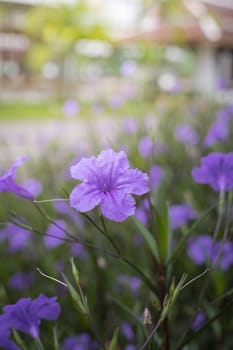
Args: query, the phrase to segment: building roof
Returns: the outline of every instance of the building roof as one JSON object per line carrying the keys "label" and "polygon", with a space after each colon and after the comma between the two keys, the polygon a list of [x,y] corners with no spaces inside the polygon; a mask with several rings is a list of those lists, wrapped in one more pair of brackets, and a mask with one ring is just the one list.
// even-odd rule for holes
{"label": "building roof", "polygon": [[233,0],[183,0],[184,10],[179,16],[176,21],[170,22],[166,21],[161,18],[157,18],[157,25],[151,30],[138,32],[120,39],[119,42],[122,46],[130,44],[140,41],[151,43],[164,44],[187,44],[194,45],[207,44],[218,47],[226,47],[233,48]]}
{"label": "building roof", "polygon": [[1,3],[17,4],[22,5],[30,5],[35,6],[42,5],[55,6],[58,4],[72,4],[76,1],[74,0],[0,0]]}

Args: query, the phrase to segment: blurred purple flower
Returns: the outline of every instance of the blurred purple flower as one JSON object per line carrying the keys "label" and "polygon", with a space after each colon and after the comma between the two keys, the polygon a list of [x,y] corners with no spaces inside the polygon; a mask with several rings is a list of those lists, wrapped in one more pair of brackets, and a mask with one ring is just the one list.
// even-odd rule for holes
{"label": "blurred purple flower", "polygon": [[28,288],[33,284],[35,280],[35,276],[31,272],[29,273],[17,272],[13,274],[8,281],[8,286],[12,289],[20,291],[26,290]]}
{"label": "blurred purple flower", "polygon": [[97,345],[96,341],[92,340],[92,339],[88,333],[81,333],[81,334],[74,336],[70,336],[65,339],[62,343],[62,350],[97,350]]}
{"label": "blurred purple flower", "polygon": [[42,191],[42,185],[40,181],[38,179],[34,178],[29,178],[31,179],[27,179],[23,184],[24,187],[28,189],[31,194],[35,197],[37,197]]}
{"label": "blurred purple flower", "polygon": [[131,326],[128,322],[122,322],[121,327],[121,332],[128,341],[133,341],[135,337],[134,334],[133,330]]}
{"label": "blurred purple flower", "polygon": [[34,338],[39,338],[39,327],[42,319],[49,320],[56,320],[60,313],[60,306],[56,301],[57,297],[53,297],[49,298],[41,294],[37,299],[32,300],[29,298],[22,298],[15,304],[5,306],[3,310],[5,316],[10,327],[27,334]]}
{"label": "blurred purple flower", "polygon": [[229,120],[230,122],[228,111],[226,111],[222,110],[219,114],[218,118],[216,120],[210,127],[204,140],[204,145],[205,147],[209,147],[219,142],[223,142],[227,140],[229,135]]}
{"label": "blurred purple flower", "polygon": [[200,138],[198,133],[188,124],[180,124],[175,130],[175,136],[177,140],[184,144],[190,145],[192,146],[198,144]]}
{"label": "blurred purple flower", "polygon": [[26,156],[24,157],[17,158],[10,168],[0,177],[0,192],[11,192],[15,194],[17,196],[27,199],[33,199],[33,195],[26,189],[15,182],[16,172],[17,168],[22,165],[24,161],[28,159]]}
{"label": "blurred purple flower", "polygon": [[193,168],[192,172],[192,176],[195,182],[202,184],[209,184],[213,190],[217,191],[230,191],[233,187],[233,152],[225,154],[217,152],[214,152],[209,154],[201,159],[201,166]]}
{"label": "blurred purple flower", "polygon": [[233,264],[233,243],[229,241],[225,241],[225,242],[220,241],[215,243],[214,248],[213,255],[214,255],[212,259],[213,259],[213,264],[217,266],[223,271],[227,271]]}
{"label": "blurred purple flower", "polygon": [[55,220],[55,223],[52,223],[50,224],[46,233],[47,235],[44,236],[44,241],[45,245],[48,249],[52,249],[60,245],[65,241],[62,239],[66,237],[66,233],[64,231],[66,228],[66,223],[62,220]]}
{"label": "blurred purple flower", "polygon": [[227,271],[233,264],[233,243],[229,241],[221,242],[223,241],[213,242],[212,236],[206,235],[202,235],[200,236],[191,238],[187,243],[188,253],[189,257],[193,260],[195,264],[199,265],[203,265],[209,261],[213,266],[217,266],[221,271]]}
{"label": "blurred purple flower", "polygon": [[116,109],[122,107],[122,106],[124,102],[124,98],[120,95],[113,95],[109,98],[108,103],[111,108]]}
{"label": "blurred purple flower", "polygon": [[148,184],[148,176],[137,169],[130,169],[126,153],[123,150],[117,153],[110,149],[101,152],[98,157],[84,158],[76,165],[71,167],[71,174],[73,178],[83,181],[82,183],[74,188],[70,195],[70,205],[83,213],[89,211],[99,205],[104,216],[111,220],[119,222],[123,221],[129,216],[133,215],[135,212],[135,201],[131,194],[141,195],[149,191]]}
{"label": "blurred purple flower", "polygon": [[191,329],[196,330],[200,328],[205,322],[206,321],[206,317],[203,311],[199,311],[196,315],[192,323]]}
{"label": "blurred purple flower", "polygon": [[123,284],[127,286],[129,288],[133,295],[136,295],[138,292],[141,286],[141,281],[138,277],[134,276],[129,276],[125,274],[122,274],[118,276],[118,281]]}
{"label": "blurred purple flower", "polygon": [[151,136],[145,136],[141,138],[138,144],[138,151],[141,156],[145,158],[147,158],[151,156],[152,155],[153,147],[153,143],[150,137]]}
{"label": "blurred purple flower", "polygon": [[142,224],[146,225],[148,221],[149,205],[148,199],[146,198],[141,201],[139,206],[136,210],[135,214],[137,218]]}
{"label": "blurred purple flower", "polygon": [[125,350],[136,350],[136,346],[133,344],[128,344],[127,346],[126,344]]}
{"label": "blurred purple flower", "polygon": [[164,170],[159,166],[155,164],[151,167],[149,177],[150,188],[153,189],[156,187],[158,187],[162,181],[164,176]]}
{"label": "blurred purple flower", "polygon": [[198,265],[202,265],[210,259],[211,259],[211,255],[213,248],[213,244],[212,237],[207,235],[202,235],[200,236],[191,238],[188,242],[188,254],[191,259]]}
{"label": "blurred purple flower", "polygon": [[128,60],[130,61],[126,61],[121,65],[120,70],[122,76],[126,77],[130,77],[134,75],[136,71],[137,67],[136,63],[133,61]]}
{"label": "blurred purple flower", "polygon": [[8,247],[10,252],[15,252],[23,250],[27,245],[31,232],[15,224],[11,223],[10,223],[2,230],[1,234],[8,242]]}
{"label": "blurred purple flower", "polygon": [[74,257],[78,257],[81,260],[85,260],[87,257],[87,253],[85,249],[82,244],[77,243],[73,243],[71,246],[70,251],[70,255]]}
{"label": "blurred purple flower", "polygon": [[65,116],[70,117],[74,117],[79,111],[79,104],[74,100],[70,99],[66,101],[65,102],[63,106],[63,112]]}
{"label": "blurred purple flower", "polygon": [[134,98],[135,98],[135,97],[137,93],[137,89],[135,85],[136,84],[132,84],[126,83],[128,84],[125,84],[122,90],[122,96],[124,100],[130,100]]}
{"label": "blurred purple flower", "polygon": [[177,205],[173,205],[169,207],[169,214],[171,227],[172,229],[176,229],[181,226],[184,225],[186,225],[188,221],[196,218],[197,216],[197,214],[189,204],[185,203],[186,204]]}
{"label": "blurred purple flower", "polygon": [[55,201],[53,204],[54,207],[59,214],[65,215],[67,216],[80,227],[83,227],[84,225],[83,220],[80,214],[74,211],[70,206],[68,201]]}
{"label": "blurred purple flower", "polygon": [[123,125],[125,132],[129,133],[130,134],[134,134],[136,133],[138,129],[138,125],[135,118],[131,117],[124,119],[124,123]]}

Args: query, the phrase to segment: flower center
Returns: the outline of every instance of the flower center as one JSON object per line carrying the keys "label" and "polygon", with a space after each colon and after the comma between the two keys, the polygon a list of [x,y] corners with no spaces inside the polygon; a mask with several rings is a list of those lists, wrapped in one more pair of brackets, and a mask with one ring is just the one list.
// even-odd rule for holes
{"label": "flower center", "polygon": [[104,193],[108,192],[108,188],[106,184],[104,183],[102,187],[102,192]]}

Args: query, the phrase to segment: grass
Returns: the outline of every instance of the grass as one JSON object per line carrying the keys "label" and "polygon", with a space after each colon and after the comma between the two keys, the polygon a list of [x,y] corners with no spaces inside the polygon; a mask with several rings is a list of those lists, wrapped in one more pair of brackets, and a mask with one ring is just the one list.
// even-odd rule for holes
{"label": "grass", "polygon": [[33,103],[11,102],[0,102],[0,121],[6,121],[22,119],[45,119],[58,118],[63,117],[62,108],[62,104],[54,101],[53,102]]}

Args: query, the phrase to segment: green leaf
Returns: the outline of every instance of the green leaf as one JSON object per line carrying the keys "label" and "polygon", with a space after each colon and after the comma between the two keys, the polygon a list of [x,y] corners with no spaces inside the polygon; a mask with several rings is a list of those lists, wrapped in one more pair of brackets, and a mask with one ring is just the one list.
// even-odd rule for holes
{"label": "green leaf", "polygon": [[78,287],[79,285],[79,272],[74,262],[73,256],[70,260],[72,268],[72,272],[74,280],[77,285]]}
{"label": "green leaf", "polygon": [[114,332],[113,337],[109,346],[108,350],[116,350],[117,346],[117,341],[119,330],[119,328],[117,328]]}
{"label": "green leaf", "polygon": [[64,274],[63,277],[67,285],[67,287],[74,302],[76,309],[82,313],[82,314],[87,315],[87,311],[84,304],[83,304],[82,300],[80,296],[73,286],[66,277]]}
{"label": "green leaf", "polygon": [[18,332],[14,329],[12,329],[14,340],[15,338],[16,343],[20,346],[22,350],[27,350],[27,348],[20,336]]}
{"label": "green leaf", "polygon": [[133,217],[134,222],[145,240],[147,243],[150,249],[152,254],[158,263],[159,263],[160,259],[159,257],[158,246],[156,241],[151,232],[135,217]]}

